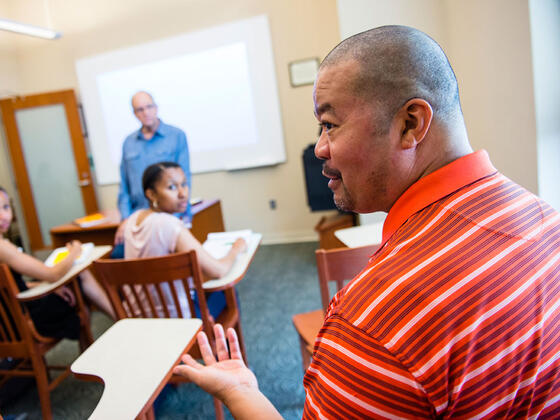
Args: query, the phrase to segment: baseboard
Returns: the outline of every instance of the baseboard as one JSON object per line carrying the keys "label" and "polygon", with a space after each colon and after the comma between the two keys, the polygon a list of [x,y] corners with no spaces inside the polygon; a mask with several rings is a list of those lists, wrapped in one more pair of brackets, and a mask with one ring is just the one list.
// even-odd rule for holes
{"label": "baseboard", "polygon": [[263,233],[262,245],[269,245],[290,243],[309,242],[318,242],[318,236],[316,232],[311,230],[306,230],[305,231],[277,232]]}

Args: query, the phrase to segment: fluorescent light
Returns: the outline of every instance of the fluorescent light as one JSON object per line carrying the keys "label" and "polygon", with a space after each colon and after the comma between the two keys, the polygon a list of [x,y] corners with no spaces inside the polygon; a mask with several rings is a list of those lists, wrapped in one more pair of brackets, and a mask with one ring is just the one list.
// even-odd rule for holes
{"label": "fluorescent light", "polygon": [[32,25],[17,22],[6,19],[0,19],[0,30],[4,30],[20,34],[23,34],[42,38],[47,39],[56,39],[60,37],[61,33],[53,30]]}

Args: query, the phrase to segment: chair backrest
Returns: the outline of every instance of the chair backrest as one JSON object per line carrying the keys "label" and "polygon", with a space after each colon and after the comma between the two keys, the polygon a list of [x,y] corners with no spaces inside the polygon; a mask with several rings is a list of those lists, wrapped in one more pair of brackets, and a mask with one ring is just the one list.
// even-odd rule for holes
{"label": "chair backrest", "polygon": [[316,250],[316,257],[319,281],[323,310],[326,314],[331,298],[329,291],[329,281],[336,281],[336,291],[340,290],[344,285],[344,281],[353,279],[366,265],[371,255],[379,248],[379,244],[352,248],[339,248],[326,250],[322,249]]}
{"label": "chair backrest", "polygon": [[27,327],[28,320],[25,315],[23,307],[16,297],[19,291],[9,268],[6,264],[2,263],[0,266],[0,358],[9,357],[26,357],[29,353],[28,344],[32,338],[30,331]]}
{"label": "chair backrest", "polygon": [[[200,312],[205,332],[211,336],[212,323],[203,288],[202,274],[197,260],[195,250],[183,253],[171,254],[166,256],[131,259],[103,259],[93,262],[93,269],[106,291],[112,304],[118,319],[135,317],[140,318],[158,318],[195,317],[195,307],[191,291],[197,295]],[[185,298],[187,299],[190,315],[185,313]]]}

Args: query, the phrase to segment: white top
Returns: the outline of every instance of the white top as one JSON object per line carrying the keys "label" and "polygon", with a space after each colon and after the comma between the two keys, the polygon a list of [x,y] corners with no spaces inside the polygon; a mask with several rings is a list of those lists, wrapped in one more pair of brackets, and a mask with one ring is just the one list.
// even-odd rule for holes
{"label": "white top", "polygon": [[137,226],[137,221],[139,214],[145,210],[140,210],[135,212],[128,218],[125,226],[124,235],[125,258],[138,258],[162,256],[175,252],[177,240],[181,231],[185,227],[182,221],[171,214],[159,212],[152,212]]}
{"label": "white top", "polygon": [[203,323],[198,319],[139,319],[133,318],[118,321],[112,326],[75,360],[71,367],[73,374],[100,377],[105,385],[102,397],[89,419],[134,419],[148,403],[153,401],[172,373],[172,369],[182,355],[190,348],[190,344]]}
{"label": "white top", "polygon": [[[185,227],[181,220],[171,214],[159,212],[150,212],[138,226],[137,219],[142,210],[133,213],[127,220],[124,233],[125,259],[164,256],[175,252],[178,236]],[[186,293],[182,281],[176,280],[174,285],[184,318],[190,317],[190,310]],[[163,294],[170,316],[178,317],[171,290],[165,283],[162,287]],[[160,318],[164,316],[163,306],[157,291],[153,287],[152,296],[155,303],[155,308]],[[144,303],[142,307],[149,308],[148,299],[139,286],[137,292]],[[140,313],[139,308],[132,308],[132,312]]]}

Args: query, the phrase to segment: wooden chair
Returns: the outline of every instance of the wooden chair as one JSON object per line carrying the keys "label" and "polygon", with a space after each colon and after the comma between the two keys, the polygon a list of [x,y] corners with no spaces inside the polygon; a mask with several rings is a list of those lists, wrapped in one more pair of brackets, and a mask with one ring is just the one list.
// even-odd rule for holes
{"label": "wooden chair", "polygon": [[[233,286],[224,288],[203,289],[203,277],[194,251],[159,257],[118,260],[98,260],[93,263],[93,269],[108,294],[118,319],[129,318],[156,318],[185,317],[180,305],[180,297],[176,291],[179,283],[186,292],[190,313],[187,317],[195,317],[195,306],[190,290],[197,295],[203,328],[213,345],[214,341],[213,323],[221,323],[225,329],[232,327],[237,331],[243,356],[247,361],[241,326],[238,303]],[[226,307],[215,321],[210,315],[206,300],[206,293],[224,289],[226,297]],[[215,398],[216,418],[223,418],[223,405]],[[197,345],[192,347],[190,354],[196,358],[201,358]],[[174,375],[170,382],[183,382],[184,378]],[[167,299],[167,304],[162,304],[166,299],[170,294],[172,299]]]}
{"label": "wooden chair", "polygon": [[[60,384],[70,373],[70,366],[62,366],[46,365],[45,354],[57,344],[61,339],[42,336],[37,332],[28,312],[25,307],[17,298],[19,291],[9,268],[6,264],[0,264],[0,358],[12,358],[19,361],[13,370],[0,370],[0,386],[13,376],[21,376],[34,377],[37,385],[43,419],[48,420],[52,419],[50,396],[50,391]],[[84,304],[77,282],[73,280],[72,284],[77,300],[76,308],[81,322],[80,347],[82,351],[94,341],[89,324],[89,315]],[[51,369],[62,370],[61,374],[52,380],[49,373]]]}
{"label": "wooden chair", "polygon": [[350,280],[363,268],[365,267],[371,255],[375,252],[379,245],[369,245],[367,246],[352,248],[339,248],[327,250],[321,249],[315,251],[316,257],[319,283],[322,305],[322,309],[304,313],[296,314],[292,317],[293,324],[299,336],[301,354],[302,356],[302,365],[304,373],[309,366],[314,347],[316,337],[323,324],[325,315],[329,305],[331,298],[329,290],[329,282],[336,281],[336,291],[340,290],[344,285],[345,281]]}

